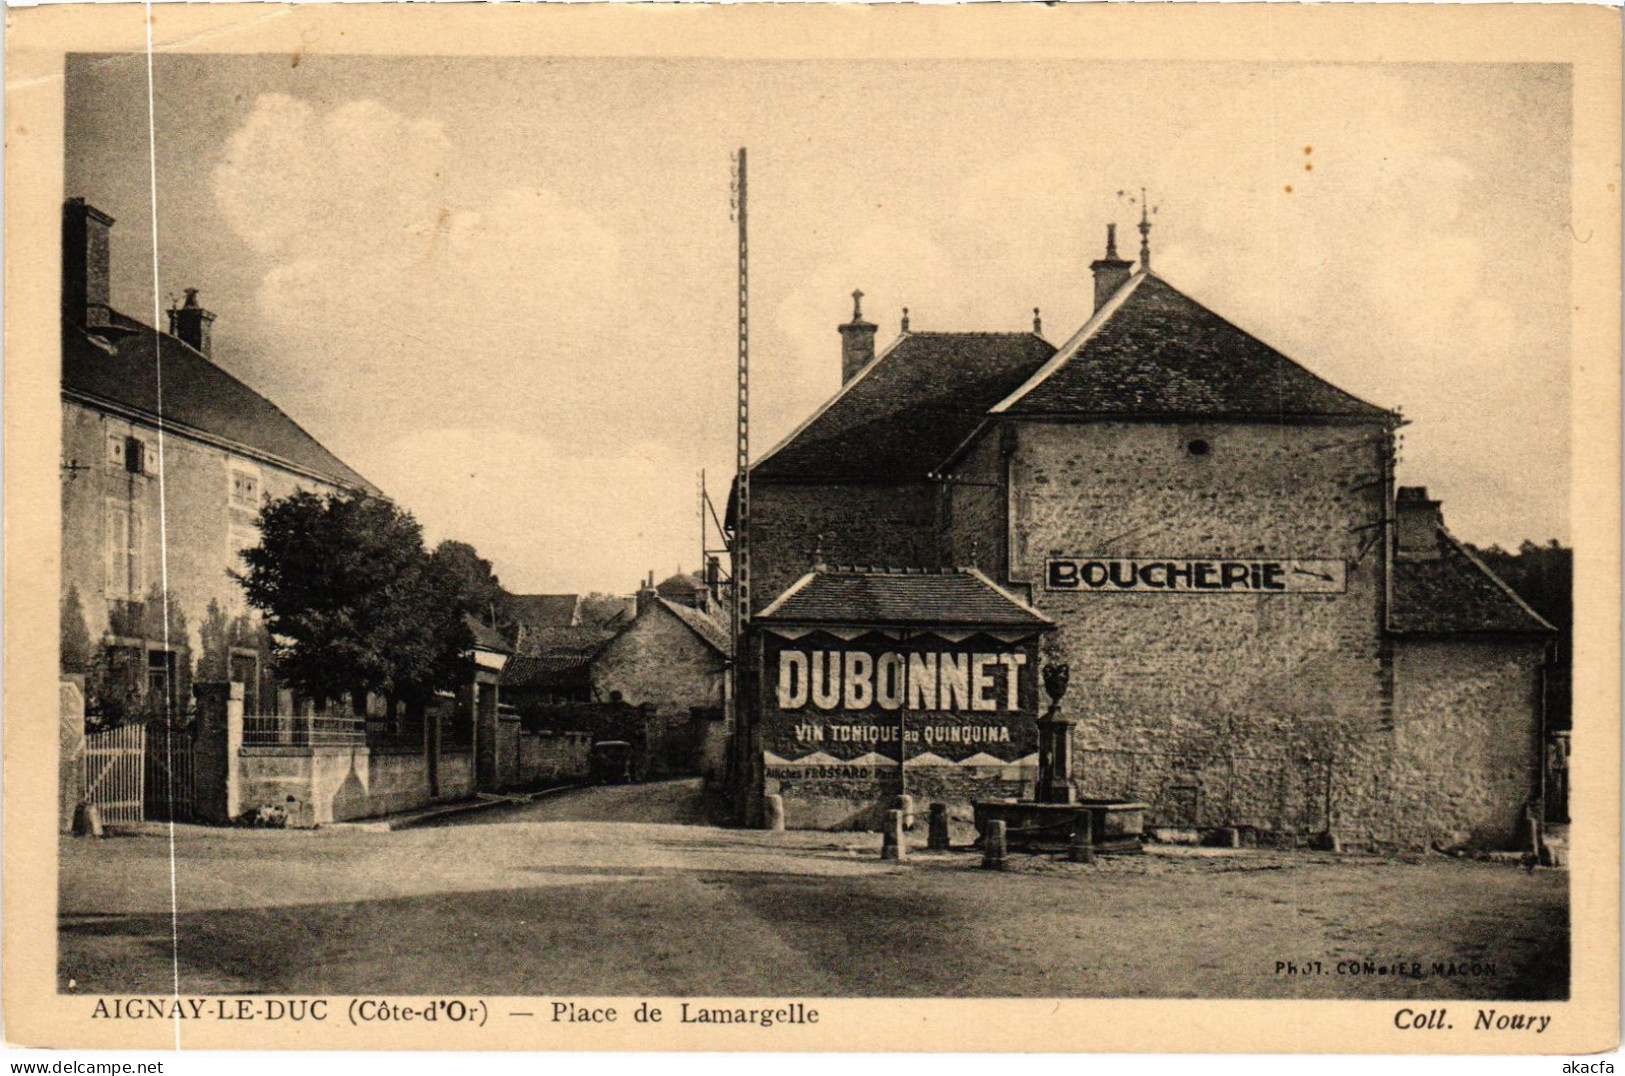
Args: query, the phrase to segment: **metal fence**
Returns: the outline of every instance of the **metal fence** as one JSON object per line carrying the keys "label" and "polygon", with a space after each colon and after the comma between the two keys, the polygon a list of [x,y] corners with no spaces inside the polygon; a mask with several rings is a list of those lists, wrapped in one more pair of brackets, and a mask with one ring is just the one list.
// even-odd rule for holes
{"label": "metal fence", "polygon": [[145,727],[141,725],[126,725],[117,728],[88,734],[85,741],[82,799],[97,807],[104,823],[138,823],[143,820],[144,800],[144,765]]}
{"label": "metal fence", "polygon": [[293,715],[244,717],[242,743],[245,748],[259,748],[337,746],[367,746],[367,723],[361,718]]}
{"label": "metal fence", "polygon": [[174,729],[159,725],[146,725],[143,798],[145,819],[161,821],[193,821],[196,809],[195,746],[194,729]]}

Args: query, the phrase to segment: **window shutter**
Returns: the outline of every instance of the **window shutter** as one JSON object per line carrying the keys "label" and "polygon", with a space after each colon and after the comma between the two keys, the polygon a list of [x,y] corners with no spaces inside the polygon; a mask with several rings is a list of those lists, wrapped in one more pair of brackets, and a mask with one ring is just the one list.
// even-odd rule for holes
{"label": "window shutter", "polygon": [[132,508],[129,518],[129,557],[132,600],[142,600],[147,590],[146,567],[144,555],[145,521],[141,514]]}

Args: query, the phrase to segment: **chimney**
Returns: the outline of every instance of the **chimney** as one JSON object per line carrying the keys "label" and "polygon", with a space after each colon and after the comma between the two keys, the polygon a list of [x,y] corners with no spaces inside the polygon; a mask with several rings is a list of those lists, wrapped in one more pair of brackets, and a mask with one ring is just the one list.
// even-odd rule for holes
{"label": "chimney", "polygon": [[197,300],[198,288],[185,288],[185,303],[179,308],[171,308],[168,312],[170,334],[176,337],[206,357],[211,357],[212,339],[212,325],[215,315],[202,307]]}
{"label": "chimney", "polygon": [[641,585],[635,596],[635,616],[641,616],[649,609],[653,607],[658,597],[658,592],[654,584],[654,572],[650,571],[647,578]]}
{"label": "chimney", "polygon": [[713,554],[706,557],[705,580],[706,590],[711,602],[720,603],[721,599],[720,564],[719,557]]}
{"label": "chimney", "polygon": [[1132,263],[1121,259],[1118,255],[1116,244],[1115,222],[1107,225],[1107,249],[1104,257],[1091,263],[1090,267],[1094,277],[1095,291],[1094,309],[1098,311],[1131,276]]}
{"label": "chimney", "polygon": [[850,323],[839,326],[842,339],[842,385],[850,382],[857,373],[875,358],[875,347],[876,325],[862,319],[861,300],[864,293],[859,289],[852,293],[854,301],[853,319]]}
{"label": "chimney", "polygon": [[1397,490],[1395,509],[1396,513],[1396,556],[1401,559],[1414,561],[1438,559],[1441,554],[1439,532],[1442,528],[1441,502],[1428,499],[1426,487],[1402,487]]}
{"label": "chimney", "polygon": [[62,299],[63,315],[75,324],[86,327],[107,326],[110,322],[110,231],[115,219],[87,204],[83,198],[71,198],[64,205],[62,227],[63,260]]}

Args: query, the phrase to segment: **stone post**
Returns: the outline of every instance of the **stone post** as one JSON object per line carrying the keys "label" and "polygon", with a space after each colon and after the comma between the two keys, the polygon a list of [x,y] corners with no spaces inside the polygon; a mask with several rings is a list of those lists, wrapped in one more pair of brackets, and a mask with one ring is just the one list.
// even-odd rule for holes
{"label": "stone post", "polygon": [[194,692],[198,705],[198,726],[195,747],[195,791],[197,812],[203,821],[218,824],[229,824],[242,812],[240,759],[243,740],[243,683],[194,683]]}
{"label": "stone post", "polygon": [[76,808],[83,796],[85,755],[85,700],[81,675],[64,676],[60,682],[59,829],[63,833],[73,832]]}
{"label": "stone post", "polygon": [[981,866],[985,869],[1000,870],[1005,869],[1007,852],[1007,829],[1005,820],[996,819],[988,822],[986,831],[983,836],[984,854]]}
{"label": "stone post", "polygon": [[950,847],[950,837],[948,807],[943,803],[932,803],[929,808],[928,849],[936,851],[947,851]]}
{"label": "stone post", "polygon": [[901,794],[897,800],[897,809],[903,814],[903,826],[905,830],[912,830],[915,824],[915,805],[914,796],[907,794]]}
{"label": "stone post", "polygon": [[903,812],[895,809],[887,811],[886,815],[881,852],[881,858],[887,860],[903,860],[907,855],[904,839]]}
{"label": "stone post", "polygon": [[1093,831],[1093,813],[1086,809],[1076,811],[1069,853],[1070,861],[1078,863],[1094,863],[1095,853]]}
{"label": "stone post", "polygon": [[781,794],[769,794],[764,797],[764,828],[773,832],[784,832],[786,828],[783,799]]}

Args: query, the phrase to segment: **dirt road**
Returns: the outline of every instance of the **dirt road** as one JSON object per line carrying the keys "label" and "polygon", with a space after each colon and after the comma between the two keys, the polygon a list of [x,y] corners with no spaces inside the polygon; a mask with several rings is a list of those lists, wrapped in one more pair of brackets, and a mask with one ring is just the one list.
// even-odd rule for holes
{"label": "dirt road", "polygon": [[[1508,998],[1561,997],[1567,980],[1567,874],[1437,858],[1417,863],[1307,853],[1159,854],[1103,860],[1091,867],[1028,859],[1008,874],[983,872],[974,853],[918,854],[902,865],[880,862],[874,834],[762,833],[649,820],[703,817],[706,809],[692,786],[677,783],[573,791],[442,827],[397,831],[229,831],[180,826],[175,850],[181,992],[599,994],[930,996]],[[169,845],[161,836],[65,841],[61,875],[60,982],[68,991],[168,992],[171,988]],[[1378,974],[1396,963],[1418,962],[1426,974]],[[1319,973],[1285,974],[1283,963],[1321,962]],[[1438,975],[1435,963],[1467,973]]]}

